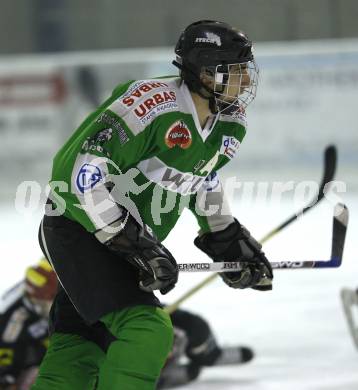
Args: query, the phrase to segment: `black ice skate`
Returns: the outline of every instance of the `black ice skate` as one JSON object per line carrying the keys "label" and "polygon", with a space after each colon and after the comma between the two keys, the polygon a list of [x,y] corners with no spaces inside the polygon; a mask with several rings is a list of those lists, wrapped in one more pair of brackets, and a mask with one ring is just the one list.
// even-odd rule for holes
{"label": "black ice skate", "polygon": [[252,360],[254,356],[253,350],[247,347],[238,346],[234,347],[221,347],[221,353],[212,365],[217,366],[241,364],[248,362]]}

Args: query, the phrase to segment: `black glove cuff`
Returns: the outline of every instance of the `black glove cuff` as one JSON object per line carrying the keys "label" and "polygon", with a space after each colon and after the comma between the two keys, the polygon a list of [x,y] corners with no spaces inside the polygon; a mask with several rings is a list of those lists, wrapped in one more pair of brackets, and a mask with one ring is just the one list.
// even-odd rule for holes
{"label": "black glove cuff", "polygon": [[240,240],[245,239],[250,236],[247,230],[243,230],[241,225],[235,218],[235,222],[231,223],[228,227],[221,231],[206,233],[198,237],[194,240],[194,244],[216,262],[225,261],[235,261],[241,252],[241,248],[237,248],[237,242]]}

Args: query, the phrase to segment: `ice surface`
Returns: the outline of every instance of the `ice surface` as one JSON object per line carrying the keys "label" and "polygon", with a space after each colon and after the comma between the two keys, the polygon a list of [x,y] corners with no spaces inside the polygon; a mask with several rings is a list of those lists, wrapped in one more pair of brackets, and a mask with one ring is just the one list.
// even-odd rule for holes
{"label": "ice surface", "polygon": [[[350,217],[343,264],[340,269],[317,270],[276,270],[273,292],[237,291],[230,289],[218,279],[188,300],[182,307],[196,312],[208,319],[221,345],[239,344],[251,346],[256,352],[256,358],[247,365],[228,368],[209,368],[204,370],[198,381],[182,388],[190,390],[282,390],[358,390],[358,352],[354,349],[343,314],[339,294],[341,287],[356,287],[358,283],[358,252],[356,240],[358,228],[358,205],[357,194],[347,195],[344,199],[350,210]],[[264,247],[269,260],[328,258],[330,253],[331,228],[333,205],[325,201],[303,218],[268,242]],[[1,206],[0,247],[2,266],[0,274],[0,288],[1,292],[22,278],[26,266],[35,262],[41,256],[37,241],[37,229],[41,216],[39,212],[26,218],[16,213],[12,205]],[[255,237],[259,238],[291,214],[296,209],[291,201],[279,204],[260,202],[253,204],[240,203],[231,208],[241,222],[247,226]],[[197,250],[192,243],[197,230],[196,222],[189,212],[185,213],[165,243],[180,262],[206,260],[204,255]],[[207,275],[203,274],[186,274],[181,274],[178,287],[164,298],[170,303]]]}

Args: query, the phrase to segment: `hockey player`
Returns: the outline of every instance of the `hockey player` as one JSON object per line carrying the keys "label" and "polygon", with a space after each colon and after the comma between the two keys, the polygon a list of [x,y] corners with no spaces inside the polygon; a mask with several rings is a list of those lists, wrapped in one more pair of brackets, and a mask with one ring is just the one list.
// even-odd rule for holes
{"label": "hockey player", "polygon": [[8,390],[12,389],[16,390],[29,389],[29,382],[33,381],[37,374],[37,368],[41,362],[48,346],[48,318],[50,307],[57,290],[57,278],[47,260],[41,260],[38,265],[27,268],[25,279],[10,290],[4,295],[1,302],[0,325],[0,389]]}
{"label": "hockey player", "polygon": [[[163,369],[159,380],[157,389],[165,389],[184,385],[196,379],[204,367],[242,364],[251,361],[254,355],[250,348],[242,346],[220,347],[217,342],[208,322],[202,317],[189,311],[177,309],[171,316],[172,321],[174,328],[174,341],[172,350]],[[183,362],[183,358],[187,360]]]}
{"label": "hockey player", "polygon": [[[63,287],[56,297],[51,311],[50,328],[51,332],[50,345],[32,390],[89,389],[94,385],[99,367],[98,389],[153,390],[172,344],[173,332],[169,316],[162,310],[160,302],[152,291],[159,290],[163,295],[175,287],[178,277],[177,262],[162,242],[174,226],[185,204],[195,214],[201,230],[194,244],[215,261],[240,260],[243,268],[241,272],[221,274],[225,283],[232,288],[253,288],[266,291],[270,289],[273,276],[270,265],[256,240],[230,213],[216,172],[235,156],[246,132],[245,108],[255,98],[258,73],[250,42],[245,34],[222,22],[200,21],[189,25],[181,35],[175,49],[180,76],[128,82],[116,88],[111,97],[86,119],[55,156],[52,173],[50,201],[40,227],[40,244],[45,255],[51,262]],[[106,354],[85,336],[89,325],[101,322],[115,337]],[[75,320],[75,311],[80,314],[80,321]]]}

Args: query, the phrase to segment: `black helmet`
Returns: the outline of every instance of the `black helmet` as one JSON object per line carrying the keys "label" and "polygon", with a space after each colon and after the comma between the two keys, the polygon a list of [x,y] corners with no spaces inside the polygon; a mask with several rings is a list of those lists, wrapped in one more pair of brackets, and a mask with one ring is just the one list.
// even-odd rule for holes
{"label": "black helmet", "polygon": [[[255,77],[251,78],[250,87],[254,84],[256,93],[257,77],[258,70],[255,63],[252,51],[252,43],[244,33],[223,22],[207,20],[202,20],[189,25],[182,33],[175,48],[177,60],[172,63],[181,70],[181,77],[187,85],[190,90],[199,94],[199,95],[212,101],[216,107],[216,111],[220,111],[228,107],[228,103],[221,101],[219,97],[223,92],[230,78],[229,66],[234,65],[243,65],[246,73],[248,68],[255,70]],[[210,88],[202,82],[201,77],[202,72],[209,74],[215,79],[214,85]],[[242,89],[236,98],[236,102],[231,101],[229,105],[238,105],[240,99],[239,95],[243,94]],[[241,108],[245,108],[249,102],[246,97],[240,104]],[[254,99],[253,91],[250,91],[250,101]]]}

